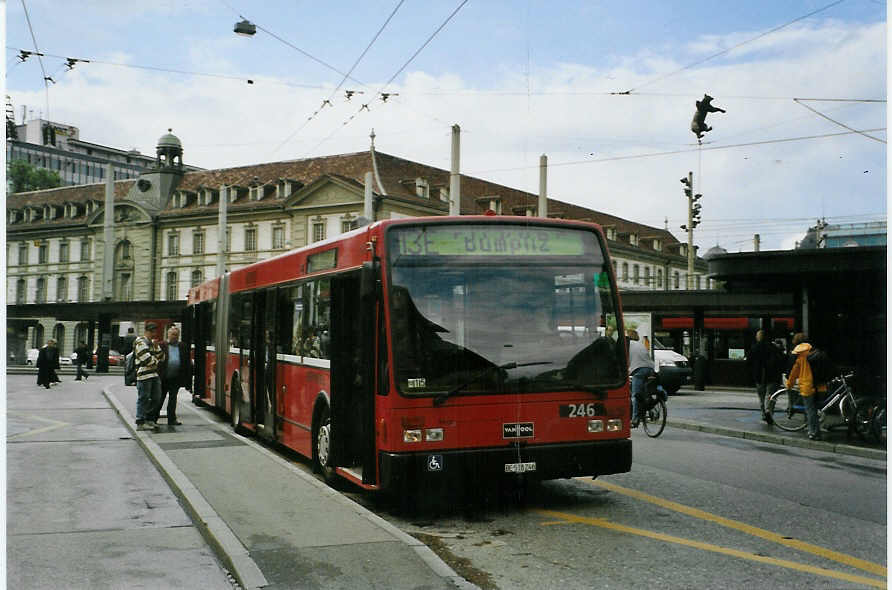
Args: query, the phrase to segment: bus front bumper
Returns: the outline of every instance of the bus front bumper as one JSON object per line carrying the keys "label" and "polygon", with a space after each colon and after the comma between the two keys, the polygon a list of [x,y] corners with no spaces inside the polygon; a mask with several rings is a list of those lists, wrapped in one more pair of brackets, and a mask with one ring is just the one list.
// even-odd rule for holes
{"label": "bus front bumper", "polygon": [[630,471],[632,456],[632,444],[630,439],[542,445],[516,445],[494,448],[406,453],[381,452],[379,456],[380,465],[381,487],[391,489],[407,485],[414,486],[440,485],[444,483],[474,483],[483,480],[519,474],[531,479],[542,480],[591,475],[605,475]]}

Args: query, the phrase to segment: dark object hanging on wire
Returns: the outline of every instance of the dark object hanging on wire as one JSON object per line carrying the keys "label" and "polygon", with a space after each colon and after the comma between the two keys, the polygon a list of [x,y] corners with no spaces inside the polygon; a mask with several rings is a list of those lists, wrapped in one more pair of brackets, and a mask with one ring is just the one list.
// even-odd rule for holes
{"label": "dark object hanging on wire", "polygon": [[725,113],[725,110],[711,104],[712,99],[714,98],[705,93],[703,99],[696,102],[696,110],[691,125],[691,130],[697,137],[699,141],[704,133],[712,130],[712,127],[706,125],[705,119],[708,113],[718,112]]}

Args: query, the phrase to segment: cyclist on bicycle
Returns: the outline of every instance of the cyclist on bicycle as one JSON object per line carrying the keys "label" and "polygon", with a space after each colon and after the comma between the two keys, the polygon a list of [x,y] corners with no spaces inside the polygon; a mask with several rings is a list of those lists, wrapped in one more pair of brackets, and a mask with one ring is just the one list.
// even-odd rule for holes
{"label": "cyclist on bicycle", "polygon": [[639,336],[636,330],[630,328],[627,332],[631,389],[632,416],[631,427],[636,429],[640,420],[640,413],[643,409],[643,404],[638,402],[644,398],[646,381],[648,377],[655,374],[653,362],[647,350],[639,340]]}

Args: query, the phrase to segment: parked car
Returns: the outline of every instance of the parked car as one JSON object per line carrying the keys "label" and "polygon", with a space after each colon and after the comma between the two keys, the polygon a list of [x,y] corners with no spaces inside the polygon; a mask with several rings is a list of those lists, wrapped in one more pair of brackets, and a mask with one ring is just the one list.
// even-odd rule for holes
{"label": "parked car", "polygon": [[73,355],[69,356],[60,355],[59,362],[60,360],[60,365],[72,365],[73,363],[73,356],[75,355],[71,354]]}
{"label": "parked car", "polygon": [[[123,366],[124,362],[124,356],[119,352],[110,348],[108,356],[110,366]],[[94,366],[96,365],[97,361],[97,355],[95,351],[92,358]]]}
{"label": "parked car", "polygon": [[35,348],[27,349],[26,365],[35,365],[39,354],[39,350]]}
{"label": "parked car", "polygon": [[691,364],[687,358],[662,344],[658,339],[654,338],[653,342],[655,370],[658,374],[660,383],[668,394],[675,394],[683,385],[691,382],[693,370]]}

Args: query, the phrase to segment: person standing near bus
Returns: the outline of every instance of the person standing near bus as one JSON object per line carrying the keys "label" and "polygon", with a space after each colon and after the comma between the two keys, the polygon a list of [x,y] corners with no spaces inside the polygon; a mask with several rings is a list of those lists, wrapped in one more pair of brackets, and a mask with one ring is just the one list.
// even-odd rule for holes
{"label": "person standing near bus", "polygon": [[639,422],[638,407],[638,402],[644,395],[646,381],[648,377],[655,374],[653,361],[644,346],[639,340],[639,336],[636,330],[631,329],[627,331],[629,350],[629,364],[631,387],[632,412],[631,427],[636,428]]}
{"label": "person standing near bus", "polygon": [[37,359],[35,364],[38,370],[37,384],[43,386],[48,390],[52,384],[60,381],[55,371],[59,366],[59,358],[58,351],[55,346],[55,340],[49,339],[45,345],[39,350]]}
{"label": "person standing near bus", "polygon": [[808,358],[813,349],[811,345],[805,341],[804,337],[798,339],[794,337],[794,341],[801,341],[793,348],[794,362],[787,378],[786,388],[790,389],[798,382],[799,394],[802,398],[805,408],[808,436],[809,440],[821,440],[820,426],[817,414],[817,389],[814,376]]}
{"label": "person standing near bus", "polygon": [[159,366],[164,359],[162,350],[157,341],[157,325],[149,322],[145,327],[144,336],[137,338],[134,342],[134,358],[137,368],[137,391],[136,418],[137,430],[153,430],[156,426],[155,422],[151,420],[151,414],[160,401],[161,395],[161,384],[158,372]]}
{"label": "person standing near bus", "polygon": [[756,341],[750,350],[747,358],[755,384],[760,406],[760,412],[763,420],[767,422],[770,418],[766,415],[765,404],[765,397],[779,388],[781,375],[784,369],[784,354],[773,343],[765,338],[764,330],[758,330],[755,335]]}
{"label": "person standing near bus", "polygon": [[80,381],[83,377],[83,380],[87,380],[89,375],[84,369],[84,367],[87,363],[90,356],[89,350],[85,343],[81,341],[75,351],[76,359],[75,357],[76,373],[75,381]]}
{"label": "person standing near bus", "polygon": [[163,359],[159,366],[158,372],[161,380],[161,391],[160,396],[149,417],[150,421],[157,423],[165,398],[167,398],[167,420],[168,426],[183,425],[176,417],[177,397],[180,387],[190,388],[189,378],[191,374],[188,351],[184,343],[179,340],[179,329],[175,326],[171,326],[168,331],[167,340],[160,343]]}

